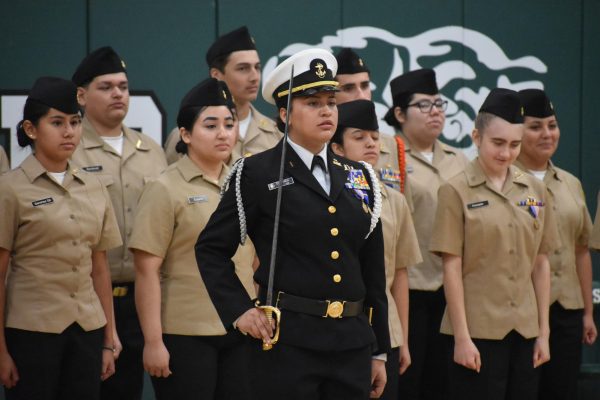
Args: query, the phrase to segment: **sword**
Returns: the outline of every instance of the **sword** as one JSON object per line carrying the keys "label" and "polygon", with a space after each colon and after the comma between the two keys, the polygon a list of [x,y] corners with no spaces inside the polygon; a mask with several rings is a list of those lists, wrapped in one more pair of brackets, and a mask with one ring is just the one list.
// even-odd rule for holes
{"label": "sword", "polygon": [[292,64],[291,69],[288,91],[287,107],[282,150],[281,156],[275,212],[271,255],[269,267],[269,272],[266,299],[266,304],[259,307],[264,313],[271,325],[274,317],[276,325],[274,335],[269,344],[263,341],[262,348],[265,351],[270,350],[274,344],[276,344],[279,338],[280,324],[281,314],[279,309],[273,305],[273,288],[275,268],[276,253],[277,249],[282,193],[283,183],[284,169],[286,154],[289,121],[289,117],[291,110],[291,102],[293,85],[294,67]]}

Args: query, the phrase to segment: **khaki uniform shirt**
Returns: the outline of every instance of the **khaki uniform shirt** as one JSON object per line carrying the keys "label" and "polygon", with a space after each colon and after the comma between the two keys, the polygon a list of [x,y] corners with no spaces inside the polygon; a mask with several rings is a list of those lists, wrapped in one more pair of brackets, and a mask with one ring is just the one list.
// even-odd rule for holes
{"label": "khaki uniform shirt", "polygon": [[[562,247],[549,254],[549,259],[551,267],[551,291],[550,304],[557,301],[566,309],[582,309],[584,306],[582,294],[576,266],[575,246],[587,246],[592,228],[592,222],[586,205],[584,193],[579,180],[574,176],[550,163],[544,181],[552,197],[552,201],[556,216],[557,226],[561,241]],[[515,165],[523,170],[528,171],[517,161]]]}
{"label": "khaki uniform shirt", "polygon": [[96,177],[69,166],[62,186],[54,180],[34,156],[30,154],[19,167],[0,177],[0,247],[11,251],[11,260],[6,284],[5,327],[59,334],[76,321],[85,331],[102,328],[106,322],[105,315],[91,279],[92,264],[91,251],[103,251],[121,245],[121,240],[109,196],[105,188]]}
{"label": "khaki uniform shirt", "polygon": [[[185,155],[145,188],[137,212],[132,236],[129,245],[131,249],[139,249],[164,259],[160,270],[161,282],[161,317],[163,333],[183,335],[224,335],[226,331],[207,292],[199,272],[195,257],[194,246],[198,237],[220,201],[220,187],[228,173],[228,168],[224,168],[218,182],[206,178],[201,170]],[[248,240],[245,245],[240,247],[233,259],[236,265],[236,270],[251,298],[255,297],[252,265],[255,253],[253,245]]]}
{"label": "khaki uniform shirt", "polygon": [[378,162],[375,167],[380,181],[387,186],[399,191],[401,190],[400,174],[398,158],[398,147],[394,137],[380,132],[379,139],[380,137],[380,156]]}
{"label": "khaki uniform shirt", "polygon": [[435,212],[438,202],[438,190],[442,183],[462,171],[469,162],[461,151],[437,140],[433,148],[433,161],[431,165],[426,158],[419,152],[412,150],[409,142],[404,136],[400,135],[405,143],[406,170],[407,174],[405,190],[405,194],[411,207],[413,220],[419,243],[423,260],[421,264],[414,266],[409,266],[409,288],[415,290],[435,291],[442,286],[443,278],[441,257],[429,252],[429,241],[432,235]]}
{"label": "khaki uniform shirt", "polygon": [[597,209],[595,217],[593,229],[589,243],[589,247],[600,251],[600,192],[599,192],[597,205]]}
{"label": "khaki uniform shirt", "polygon": [[121,156],[97,134],[88,120],[84,118],[81,142],[72,157],[73,162],[85,170],[98,176],[108,189],[122,237],[123,245],[108,252],[108,258],[111,269],[112,282],[134,282],[133,256],[128,252],[128,243],[132,231],[134,215],[140,196],[145,184],[157,177],[166,166],[166,162],[162,149],[154,140],[143,134],[123,126],[124,137],[123,142],[123,150]]}
{"label": "khaki uniform shirt", "polygon": [[[501,340],[513,329],[526,338],[537,337],[539,330],[536,297],[531,276],[535,258],[538,254],[550,252],[560,247],[552,201],[544,184],[535,178],[512,166],[503,189],[500,193],[490,185],[477,159],[474,159],[462,173],[452,178],[440,187],[439,200],[430,246],[431,251],[456,255],[462,257],[462,272],[464,292],[464,303],[468,328],[471,338]],[[537,217],[533,216],[528,206],[518,205],[519,201],[524,201],[533,196],[536,202],[543,202],[543,206],[537,207]],[[453,334],[447,307],[442,320],[441,333]]]}
{"label": "khaki uniform shirt", "polygon": [[[233,149],[229,165],[231,165],[241,157],[248,157],[252,155],[274,147],[284,135],[278,129],[274,121],[261,114],[258,110],[251,105],[251,119],[244,139],[239,138]],[[176,152],[175,147],[180,140],[179,129],[174,127],[165,143],[165,152],[168,164],[170,164],[181,158],[181,154]]]}
{"label": "khaki uniform shirt", "polygon": [[386,280],[386,291],[388,302],[389,324],[391,344],[392,349],[401,346],[404,342],[402,329],[396,304],[391,293],[392,284],[397,270],[419,263],[422,259],[416,234],[408,205],[404,196],[392,188],[382,185],[382,210],[381,217],[384,241]]}
{"label": "khaki uniform shirt", "polygon": [[1,145],[0,147],[0,174],[1,174],[9,170],[10,166],[8,158],[4,149]]}

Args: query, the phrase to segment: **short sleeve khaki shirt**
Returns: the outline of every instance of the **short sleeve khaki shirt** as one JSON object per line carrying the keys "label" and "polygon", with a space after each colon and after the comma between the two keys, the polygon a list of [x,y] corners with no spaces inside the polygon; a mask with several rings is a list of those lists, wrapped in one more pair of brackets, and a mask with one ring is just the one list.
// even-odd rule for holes
{"label": "short sleeve khaki shirt", "polygon": [[405,268],[409,265],[414,265],[422,261],[420,250],[409,207],[403,195],[392,188],[382,185],[382,210],[381,217],[384,241],[386,276],[386,292],[388,300],[388,306],[391,347],[393,348],[403,345],[404,337],[396,304],[391,293],[392,284],[397,270]]}
{"label": "short sleeve khaki shirt", "polygon": [[[531,276],[535,258],[538,254],[549,253],[560,246],[551,199],[544,184],[535,178],[512,166],[503,189],[499,192],[490,186],[477,158],[462,173],[452,178],[440,187],[439,202],[429,250],[439,253],[446,253],[462,257],[462,269],[465,309],[468,328],[472,338],[500,340],[513,329],[526,338],[536,337],[539,331],[536,299]],[[447,334],[453,333],[447,309],[442,320],[441,332]],[[531,208],[524,203],[529,198],[538,205]]]}
{"label": "short sleeve khaki shirt", "polygon": [[166,162],[162,148],[151,138],[141,133],[123,126],[124,138],[122,156],[100,138],[90,122],[84,117],[81,142],[72,157],[73,162],[86,171],[94,174],[105,184],[110,195],[124,245],[108,252],[108,258],[111,269],[111,277],[113,282],[134,282],[133,258],[128,249],[128,244],[133,228],[133,221],[138,202],[145,184],[157,177],[166,167]]}
{"label": "short sleeve khaki shirt", "polygon": [[[552,197],[553,207],[555,211],[557,226],[562,245],[561,249],[556,249],[548,255],[551,268],[551,292],[550,303],[559,302],[565,309],[582,309],[584,304],[576,266],[576,246],[587,246],[592,228],[592,222],[587,208],[584,194],[579,180],[574,176],[550,163],[544,181]],[[514,164],[526,172],[522,164],[518,162]]]}
{"label": "short sleeve khaki shirt", "polygon": [[[203,172],[185,155],[145,188],[137,212],[132,237],[129,245],[131,249],[139,249],[164,259],[160,270],[161,284],[161,320],[164,333],[183,335],[224,335],[226,331],[214,307],[201,278],[196,261],[194,247],[197,239],[220,201],[220,187],[227,174],[227,167],[223,168],[219,182],[206,178]],[[255,253],[252,243],[248,240],[244,246],[240,246],[234,258],[237,273],[251,298],[255,297],[252,265]]]}
{"label": "short sleeve khaki shirt", "polygon": [[34,156],[30,154],[20,166],[0,177],[0,247],[11,251],[10,267],[6,284],[5,327],[51,333],[60,333],[75,321],[86,331],[103,327],[107,321],[91,279],[92,263],[92,251],[104,251],[121,245],[121,239],[109,196],[105,188],[96,177],[69,166],[62,185],[54,180]]}

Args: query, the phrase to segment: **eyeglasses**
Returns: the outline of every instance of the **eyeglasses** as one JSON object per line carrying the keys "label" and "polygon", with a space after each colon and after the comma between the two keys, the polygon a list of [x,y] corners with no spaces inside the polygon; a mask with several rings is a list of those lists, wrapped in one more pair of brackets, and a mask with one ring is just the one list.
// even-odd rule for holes
{"label": "eyeglasses", "polygon": [[446,111],[448,105],[448,101],[439,99],[434,102],[427,100],[423,100],[409,105],[406,107],[410,107],[417,106],[422,113],[430,113],[435,105],[437,111]]}

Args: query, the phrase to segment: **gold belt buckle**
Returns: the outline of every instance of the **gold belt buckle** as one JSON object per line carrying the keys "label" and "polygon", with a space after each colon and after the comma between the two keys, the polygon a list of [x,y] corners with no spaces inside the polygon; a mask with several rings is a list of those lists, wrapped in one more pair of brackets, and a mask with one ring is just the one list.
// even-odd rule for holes
{"label": "gold belt buckle", "polygon": [[127,295],[128,291],[128,287],[124,286],[115,286],[113,289],[113,297],[123,297]]}
{"label": "gold belt buckle", "polygon": [[345,301],[344,302],[336,301],[331,302],[330,300],[326,300],[328,304],[326,314],[324,317],[337,318],[341,318],[342,314],[343,314]]}

